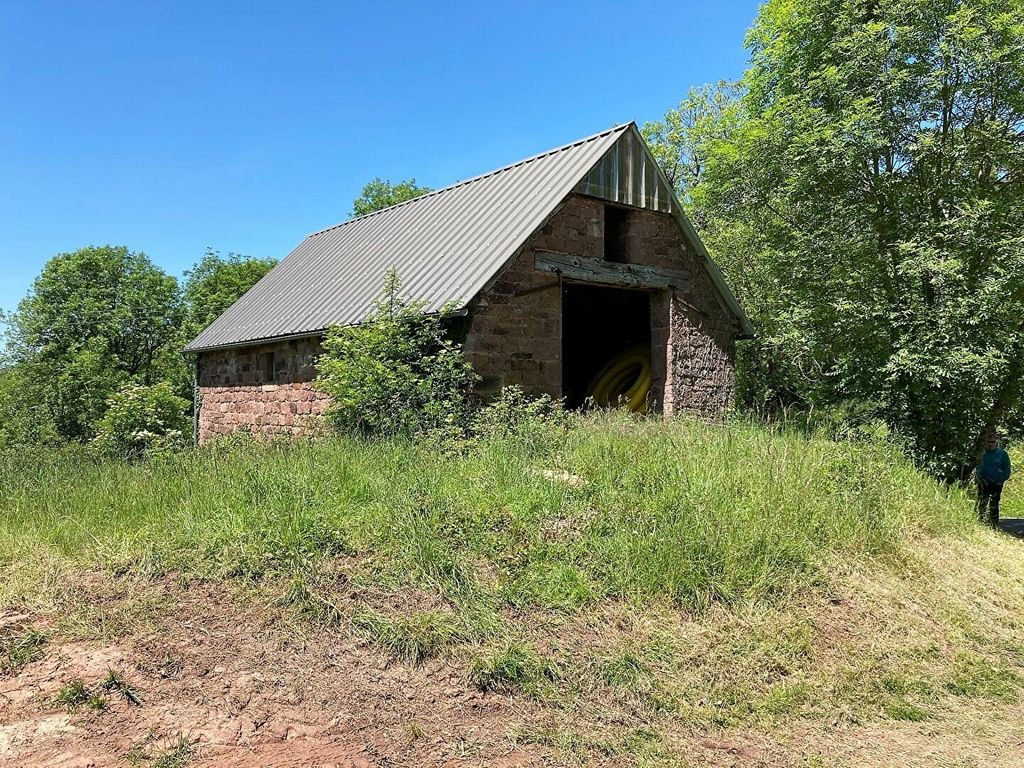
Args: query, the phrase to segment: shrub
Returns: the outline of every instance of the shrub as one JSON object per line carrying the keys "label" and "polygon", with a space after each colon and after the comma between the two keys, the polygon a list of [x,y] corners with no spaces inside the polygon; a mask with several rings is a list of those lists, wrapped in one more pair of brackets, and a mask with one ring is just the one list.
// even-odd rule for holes
{"label": "shrub", "polygon": [[185,445],[188,428],[187,408],[188,402],[174,394],[172,387],[167,381],[150,386],[129,386],[122,389],[108,400],[107,412],[96,424],[97,435],[92,444],[95,450],[104,455],[130,459],[138,459]]}
{"label": "shrub", "polygon": [[24,365],[16,365],[0,370],[0,449],[31,446],[54,446],[60,444],[61,440],[51,415],[47,410],[43,392],[27,373]]}
{"label": "shrub", "polygon": [[556,400],[545,394],[538,397],[528,397],[519,386],[503,387],[497,398],[478,410],[474,417],[473,428],[477,434],[498,437],[522,435],[551,424],[562,426],[568,421],[561,400]]}
{"label": "shrub", "polygon": [[406,300],[400,296],[401,281],[393,270],[386,275],[384,288],[368,321],[361,325],[335,328],[328,333],[320,363],[319,388],[331,395],[332,403],[327,416],[338,430],[366,436],[420,433],[430,431],[464,429],[467,418],[467,392],[476,378],[458,343],[448,337],[443,320],[444,314],[427,314],[423,302]]}

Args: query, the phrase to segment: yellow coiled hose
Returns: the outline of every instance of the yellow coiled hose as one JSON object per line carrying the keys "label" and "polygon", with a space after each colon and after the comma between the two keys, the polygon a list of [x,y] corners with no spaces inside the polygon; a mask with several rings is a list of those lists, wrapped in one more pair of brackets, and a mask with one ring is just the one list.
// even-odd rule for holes
{"label": "yellow coiled hose", "polygon": [[587,396],[593,399],[598,406],[604,407],[615,406],[624,401],[630,411],[635,413],[646,412],[648,405],[648,396],[651,384],[651,375],[650,352],[647,346],[638,346],[627,350],[616,356],[595,376],[588,389]]}

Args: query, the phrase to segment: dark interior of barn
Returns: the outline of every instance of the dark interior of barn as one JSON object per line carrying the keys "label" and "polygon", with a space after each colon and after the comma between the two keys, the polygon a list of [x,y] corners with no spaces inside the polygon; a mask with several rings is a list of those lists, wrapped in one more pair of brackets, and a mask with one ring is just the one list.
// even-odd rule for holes
{"label": "dark interior of barn", "polygon": [[650,295],[644,291],[571,283],[564,283],[562,301],[563,322],[562,327],[563,393],[567,407],[578,408],[585,403],[590,387],[599,373],[622,352],[639,347],[646,347],[646,355],[649,362],[651,333],[650,328]]}

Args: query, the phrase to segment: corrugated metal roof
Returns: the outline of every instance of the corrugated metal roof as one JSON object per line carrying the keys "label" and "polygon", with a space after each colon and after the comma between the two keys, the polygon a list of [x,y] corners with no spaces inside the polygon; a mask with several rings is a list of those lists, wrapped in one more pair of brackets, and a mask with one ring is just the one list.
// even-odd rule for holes
{"label": "corrugated metal roof", "polygon": [[367,317],[390,269],[398,271],[405,296],[425,301],[428,312],[452,303],[463,308],[500,270],[565,197],[574,191],[671,213],[707,264],[708,272],[739,321],[743,335],[751,335],[749,322],[684,214],[678,200],[633,123],[611,129],[480,176],[312,234],[185,348],[187,352],[249,344],[263,340],[312,335],[335,325],[356,324]]}
{"label": "corrugated metal roof", "polygon": [[451,301],[465,307],[630,125],[623,125],[401,204],[378,211],[312,234],[185,348],[187,352],[287,336],[309,335],[332,326],[357,323],[366,318],[381,290],[386,272],[393,267],[402,280],[404,294],[426,302],[428,311],[435,311]]}

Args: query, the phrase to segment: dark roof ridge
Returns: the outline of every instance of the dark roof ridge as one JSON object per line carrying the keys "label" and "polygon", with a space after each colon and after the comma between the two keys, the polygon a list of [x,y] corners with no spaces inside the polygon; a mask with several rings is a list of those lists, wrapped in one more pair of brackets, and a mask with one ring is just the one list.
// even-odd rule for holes
{"label": "dark roof ridge", "polygon": [[616,124],[609,128],[586,137],[571,142],[467,179],[456,182],[447,186],[390,206],[358,216],[314,232],[308,235],[306,239],[318,236],[356,222],[380,215],[400,207],[409,205],[484,179],[540,159],[598,139],[617,131],[622,131],[635,124],[635,120],[628,123]]}

